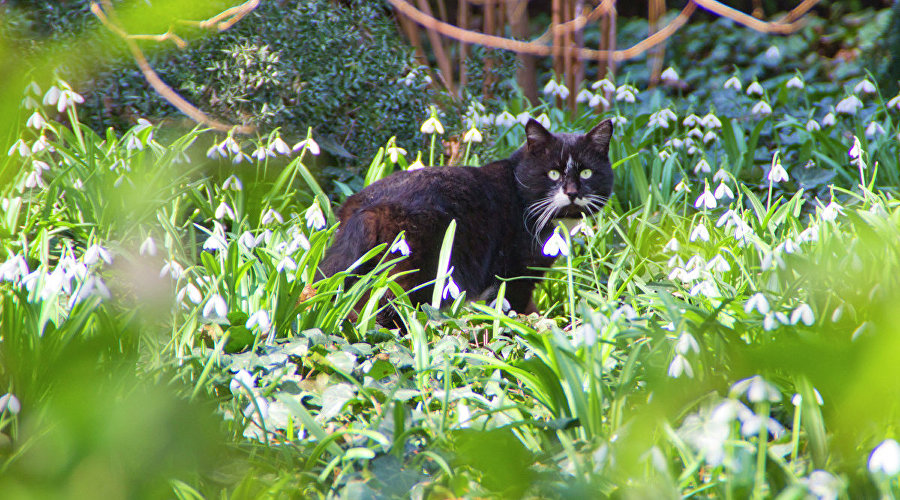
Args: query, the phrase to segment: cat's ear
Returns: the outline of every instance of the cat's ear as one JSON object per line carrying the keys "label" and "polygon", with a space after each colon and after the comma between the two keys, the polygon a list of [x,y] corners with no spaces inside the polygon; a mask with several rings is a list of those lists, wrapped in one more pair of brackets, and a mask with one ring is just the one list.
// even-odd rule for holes
{"label": "cat's ear", "polygon": [[603,153],[607,155],[613,129],[613,125],[611,119],[606,119],[596,126],[585,135],[588,141],[589,141]]}
{"label": "cat's ear", "polygon": [[525,127],[527,142],[527,149],[531,152],[539,151],[549,145],[553,139],[553,135],[544,128],[539,122],[532,118],[526,123]]}

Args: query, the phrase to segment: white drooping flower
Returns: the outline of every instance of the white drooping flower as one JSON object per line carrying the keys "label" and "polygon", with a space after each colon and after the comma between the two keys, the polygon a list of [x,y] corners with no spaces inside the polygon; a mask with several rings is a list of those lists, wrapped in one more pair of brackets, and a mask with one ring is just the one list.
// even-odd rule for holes
{"label": "white drooping flower", "polygon": [[452,276],[448,276],[446,284],[442,292],[442,299],[447,299],[448,296],[454,300],[458,298],[461,292],[458,286],[454,280]]}
{"label": "white drooping flower", "polygon": [[763,116],[770,115],[772,112],[772,108],[767,102],[763,101],[759,101],[756,105],[754,105],[751,111],[754,115]]}
{"label": "white drooping flower", "polygon": [[829,112],[824,116],[822,120],[821,125],[826,126],[831,126],[835,125],[836,121],[836,117],[835,117],[834,113]]}
{"label": "white drooping flower", "polygon": [[700,221],[692,230],[690,236],[690,241],[694,242],[699,239],[705,242],[708,242],[710,238],[709,232],[704,223]]}
{"label": "white drooping flower", "polygon": [[706,184],[703,193],[699,195],[694,204],[695,208],[699,209],[703,208],[708,209],[715,209],[717,206],[717,200],[713,193],[710,192],[708,184]]}
{"label": "white drooping flower", "polygon": [[764,52],[764,57],[768,63],[777,64],[781,59],[781,55],[780,51],[777,46],[771,46]]}
{"label": "white drooping flower", "polygon": [[777,184],[784,181],[788,181],[789,177],[786,171],[781,164],[780,161],[774,160],[773,159],[773,163],[767,175],[767,179],[772,183]]}
{"label": "white drooping flower", "polygon": [[7,393],[0,397],[0,414],[1,414],[7,411],[11,414],[18,414],[21,410],[21,405],[19,401],[16,396],[10,393]]}
{"label": "white drooping flower", "polygon": [[495,119],[495,123],[498,127],[505,128],[511,127],[517,123],[517,119],[510,113],[505,110],[498,114]]}
{"label": "white drooping flower", "polygon": [[678,354],[687,355],[691,351],[698,353],[700,352],[699,345],[696,339],[691,334],[684,332],[679,337],[676,343],[675,349]]}
{"label": "white drooping flower", "polygon": [[723,197],[727,197],[733,199],[734,195],[733,191],[723,182],[720,182],[714,193],[715,199],[722,199]]}
{"label": "white drooping flower", "polygon": [[259,327],[260,332],[264,333],[268,333],[272,326],[272,324],[268,312],[264,309],[260,309],[249,316],[248,320],[245,324],[246,328],[251,329],[255,326]]}
{"label": "white drooping flower", "polygon": [[708,162],[702,157],[695,166],[693,170],[695,174],[704,173],[711,173],[711,168]]}
{"label": "white drooping flower", "polygon": [[319,230],[324,229],[326,225],[324,214],[319,206],[318,201],[316,201],[305,211],[305,218],[307,227]]}
{"label": "white drooping flower", "polygon": [[548,239],[543,246],[542,251],[545,256],[555,257],[561,254],[565,256],[569,256],[569,248],[565,239],[560,235],[558,231],[554,231],[552,235]]}
{"label": "white drooping flower", "polygon": [[768,301],[765,296],[761,292],[757,292],[747,300],[744,308],[745,312],[749,314],[752,310],[756,309],[760,313],[764,315],[770,312],[770,307]]}
{"label": "white drooping flower", "polygon": [[594,90],[600,90],[603,92],[612,92],[616,90],[615,84],[607,78],[604,78],[592,84],[591,88]]}
{"label": "white drooping flower", "polygon": [[790,322],[792,325],[796,325],[801,320],[806,326],[812,326],[815,320],[813,311],[809,305],[805,303],[801,303],[798,307],[795,308],[791,315]]}
{"label": "white drooping flower", "polygon": [[292,151],[299,151],[304,149],[314,156],[320,155],[320,148],[316,141],[311,138],[308,139],[305,139],[297,143],[292,147]]}
{"label": "white drooping flower", "polygon": [[410,248],[407,242],[402,235],[398,240],[393,243],[389,249],[390,253],[399,253],[403,256],[408,256],[411,252]]}
{"label": "white drooping flower", "polygon": [[757,403],[767,401],[772,403],[780,401],[782,397],[780,390],[757,374],[755,376],[742,380],[734,384],[731,389],[731,394],[746,394],[747,400],[753,403]]}
{"label": "white drooping flower", "polygon": [[750,96],[762,96],[764,93],[764,89],[756,80],[747,87],[746,94]]}
{"label": "white drooping flower", "polygon": [[851,95],[838,102],[834,109],[838,113],[853,115],[855,115],[860,108],[862,108],[863,104],[861,100],[855,95]]}
{"label": "white drooping flower", "polygon": [[267,149],[271,152],[283,155],[289,155],[291,152],[291,148],[285,143],[281,137],[276,135],[275,137],[269,145]]}
{"label": "white drooping flower", "polygon": [[873,94],[877,92],[877,90],[874,84],[866,78],[865,78],[854,86],[854,92],[861,94]]}
{"label": "white drooping flower", "polygon": [[740,92],[742,88],[742,85],[740,81],[736,76],[732,76],[724,82],[723,88],[728,89],[732,89],[736,91],[736,92]]}
{"label": "white drooping flower", "polygon": [[679,81],[679,76],[675,69],[669,66],[666,70],[661,73],[660,78],[663,82],[672,83]]}
{"label": "white drooping flower", "polygon": [[883,474],[892,477],[900,474],[900,445],[895,439],[887,439],[873,449],[868,461],[868,469],[873,474]]}
{"label": "white drooping flower", "polygon": [[463,138],[463,143],[473,143],[471,142],[480,143],[483,141],[483,137],[481,133],[478,129],[473,126],[466,132]]}
{"label": "white drooping flower", "polygon": [[786,84],[786,88],[803,89],[805,85],[802,79],[798,76],[795,76],[788,80]]}
{"label": "white drooping flower", "polygon": [[588,102],[593,98],[593,93],[586,89],[582,89],[576,96],[575,100],[577,103]]}
{"label": "white drooping flower", "polygon": [[885,130],[880,123],[875,121],[871,121],[865,130],[865,134],[868,139],[874,139],[878,135],[885,135]]}
{"label": "white drooping flower", "polygon": [[223,297],[219,294],[215,294],[209,298],[203,309],[202,314],[204,318],[210,321],[217,322],[227,321],[226,318],[228,311],[227,305]]}
{"label": "white drooping flower", "polygon": [[233,209],[223,200],[217,207],[214,214],[215,218],[221,220],[226,216],[235,221],[235,213]]}
{"label": "white drooping flower", "polygon": [[725,272],[730,271],[731,267],[725,259],[721,254],[717,254],[717,255],[707,263],[706,268],[709,271]]}
{"label": "white drooping flower", "polygon": [[812,119],[809,119],[805,127],[808,132],[812,132],[821,130],[821,125],[820,127],[819,123]]}
{"label": "white drooping flower", "polygon": [[157,252],[156,244],[153,238],[148,235],[146,239],[142,242],[139,248],[139,255],[146,255],[155,256]]}
{"label": "white drooping flower", "polygon": [[676,354],[669,366],[668,371],[668,376],[672,378],[680,378],[683,373],[689,378],[693,378],[693,371],[691,366],[687,359],[681,354]]}

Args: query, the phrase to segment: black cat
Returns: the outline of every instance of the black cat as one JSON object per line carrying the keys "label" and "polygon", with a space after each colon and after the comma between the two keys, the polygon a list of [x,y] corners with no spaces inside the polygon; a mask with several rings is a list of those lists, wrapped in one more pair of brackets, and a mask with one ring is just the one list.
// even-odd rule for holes
{"label": "black cat", "polygon": [[[531,297],[537,279],[542,273],[530,271],[528,267],[549,267],[554,259],[542,254],[542,246],[552,231],[551,219],[577,216],[598,211],[611,195],[613,177],[608,152],[613,127],[610,120],[603,121],[586,134],[550,133],[534,119],[525,125],[527,143],[508,158],[480,167],[434,167],[394,173],[348,198],[338,211],[340,223],[335,240],[321,263],[321,270],[326,277],[345,270],[369,250],[382,243],[391,244],[402,230],[411,253],[395,267],[395,272],[418,270],[395,280],[407,291],[435,278],[440,248],[448,224],[455,218],[457,225],[451,258],[452,278],[469,299],[492,299],[499,285],[499,278],[529,277],[508,281],[505,296],[514,310],[528,312],[535,309]],[[433,287],[428,286],[408,294],[413,304],[430,302]],[[389,327],[399,323],[397,313],[388,306],[378,317],[379,324]],[[371,269],[371,265],[357,270],[362,274]]]}

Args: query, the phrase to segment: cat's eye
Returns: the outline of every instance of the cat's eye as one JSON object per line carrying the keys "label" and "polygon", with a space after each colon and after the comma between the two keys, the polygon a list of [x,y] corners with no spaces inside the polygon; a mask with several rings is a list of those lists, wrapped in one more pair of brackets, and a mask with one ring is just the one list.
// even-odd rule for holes
{"label": "cat's eye", "polygon": [[560,172],[556,170],[549,170],[547,174],[550,179],[554,181],[559,180],[561,176]]}
{"label": "cat's eye", "polygon": [[592,170],[588,169],[585,169],[580,172],[580,177],[583,179],[589,179],[592,175]]}

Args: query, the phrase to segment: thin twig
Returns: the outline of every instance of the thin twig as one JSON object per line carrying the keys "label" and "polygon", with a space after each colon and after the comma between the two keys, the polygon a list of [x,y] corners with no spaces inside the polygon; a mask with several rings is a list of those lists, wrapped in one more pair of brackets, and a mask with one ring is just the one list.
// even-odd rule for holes
{"label": "thin twig", "polygon": [[256,128],[252,126],[242,125],[232,125],[215,120],[204,113],[183,98],[164,82],[152,68],[144,55],[133,38],[109,19],[114,15],[111,3],[107,0],[103,1],[109,15],[95,2],[91,2],[91,12],[111,31],[122,37],[145,78],[154,90],[180,111],[193,120],[216,130],[227,132],[232,130],[239,133],[248,134],[255,132]]}

